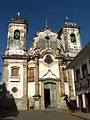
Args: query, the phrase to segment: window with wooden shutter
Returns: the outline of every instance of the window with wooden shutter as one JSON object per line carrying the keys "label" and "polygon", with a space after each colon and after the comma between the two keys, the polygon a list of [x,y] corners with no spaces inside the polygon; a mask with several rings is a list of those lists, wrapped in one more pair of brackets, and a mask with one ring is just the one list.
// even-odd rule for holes
{"label": "window with wooden shutter", "polygon": [[80,80],[81,78],[80,69],[77,69],[76,72],[76,81]]}
{"label": "window with wooden shutter", "polygon": [[86,62],[82,67],[82,71],[83,77],[89,76],[88,75],[88,71]]}
{"label": "window with wooden shutter", "polygon": [[14,66],[14,67],[11,68],[11,76],[14,77],[18,77],[19,75],[19,67]]}
{"label": "window with wooden shutter", "polygon": [[29,68],[28,71],[28,81],[34,81],[34,68]]}

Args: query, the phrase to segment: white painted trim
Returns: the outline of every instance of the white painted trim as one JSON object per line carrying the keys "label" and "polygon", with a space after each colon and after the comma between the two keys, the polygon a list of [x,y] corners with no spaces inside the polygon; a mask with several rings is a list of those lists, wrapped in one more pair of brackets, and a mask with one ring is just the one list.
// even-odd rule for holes
{"label": "white painted trim", "polygon": [[86,105],[85,94],[82,94],[82,96],[83,108],[86,108]]}
{"label": "white painted trim", "polygon": [[79,96],[76,96],[77,107],[81,107],[79,105]]}

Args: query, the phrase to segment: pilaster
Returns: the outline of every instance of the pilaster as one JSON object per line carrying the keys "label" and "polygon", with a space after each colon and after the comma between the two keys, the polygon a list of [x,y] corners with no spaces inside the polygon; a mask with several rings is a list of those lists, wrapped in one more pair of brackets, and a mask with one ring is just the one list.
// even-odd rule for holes
{"label": "pilaster", "polygon": [[27,75],[27,60],[24,60],[24,63],[22,63],[23,65],[23,82],[22,80],[23,84],[23,97],[19,99],[15,99],[15,101],[17,105],[18,110],[27,110],[28,108],[28,88]]}
{"label": "pilaster", "polygon": [[69,92],[70,98],[71,100],[74,96],[73,84],[72,77],[72,69],[69,69],[67,70],[68,74],[68,78],[69,88]]}
{"label": "pilaster", "polygon": [[59,104],[59,108],[64,109],[68,109],[66,103],[65,99],[64,101],[65,97],[65,91],[64,78],[63,65],[63,60],[61,59],[59,59],[59,66],[60,80],[60,89],[61,87],[60,91],[59,100],[60,101]]}
{"label": "pilaster", "polygon": [[59,78],[57,83],[56,81],[56,89],[57,97],[56,95],[57,103],[57,108],[61,107],[60,106],[60,93],[61,95],[60,90],[60,80]]}
{"label": "pilaster", "polygon": [[33,96],[34,100],[34,109],[38,110],[39,108],[40,110],[40,101],[39,88],[39,57],[37,56],[35,56],[35,95]]}
{"label": "pilaster", "polygon": [[8,65],[7,61],[4,61],[3,66],[3,82],[7,83],[8,79],[8,68],[7,70]]}
{"label": "pilaster", "polygon": [[59,70],[60,68],[59,72],[60,70],[60,77],[61,89],[61,95],[62,97],[65,93],[64,88],[64,79],[62,66],[59,65]]}
{"label": "pilaster", "polygon": [[23,65],[23,96],[27,97],[28,95],[28,87],[27,74],[27,61],[25,61],[25,63]]}
{"label": "pilaster", "polygon": [[36,96],[39,95],[39,58],[37,57],[35,57],[35,94]]}
{"label": "pilaster", "polygon": [[44,100],[44,84],[45,83],[41,82],[41,109],[45,109]]}

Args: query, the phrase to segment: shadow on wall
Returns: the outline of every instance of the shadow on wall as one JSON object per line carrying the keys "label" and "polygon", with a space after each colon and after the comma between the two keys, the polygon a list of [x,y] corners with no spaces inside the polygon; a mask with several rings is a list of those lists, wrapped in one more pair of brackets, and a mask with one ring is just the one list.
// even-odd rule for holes
{"label": "shadow on wall", "polygon": [[5,84],[4,82],[1,86],[0,84],[0,116],[1,118],[10,117],[16,117],[18,113],[17,107],[13,96],[14,95],[10,94],[9,90],[8,92],[5,86]]}
{"label": "shadow on wall", "polygon": [[64,99],[66,102],[67,106],[69,109],[70,111],[71,109],[70,102],[68,100],[68,96],[66,94]]}
{"label": "shadow on wall", "polygon": [[64,100],[65,100],[69,110],[77,110],[76,100],[68,100],[68,96],[66,94]]}

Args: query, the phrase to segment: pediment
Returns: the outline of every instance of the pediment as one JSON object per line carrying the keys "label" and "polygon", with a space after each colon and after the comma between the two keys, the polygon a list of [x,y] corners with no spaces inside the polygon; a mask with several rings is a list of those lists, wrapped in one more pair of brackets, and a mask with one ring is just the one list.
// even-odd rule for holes
{"label": "pediment", "polygon": [[53,74],[51,70],[48,70],[47,73],[46,72],[43,76],[43,79],[50,78],[56,79],[57,77],[54,73]]}
{"label": "pediment", "polygon": [[37,49],[39,50],[40,54],[50,51],[55,54],[56,53],[58,48],[61,49],[61,42],[58,38],[58,36],[57,32],[56,32],[50,28],[49,27],[47,28],[45,27],[44,29],[37,31],[36,35],[33,37],[33,41],[31,46],[28,51],[28,53],[32,55],[33,54],[34,54]]}

